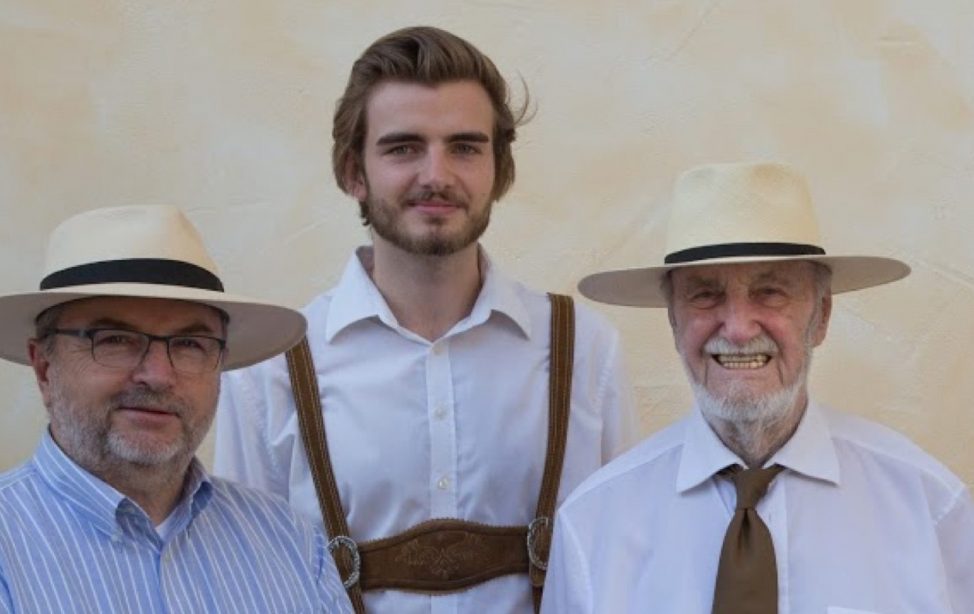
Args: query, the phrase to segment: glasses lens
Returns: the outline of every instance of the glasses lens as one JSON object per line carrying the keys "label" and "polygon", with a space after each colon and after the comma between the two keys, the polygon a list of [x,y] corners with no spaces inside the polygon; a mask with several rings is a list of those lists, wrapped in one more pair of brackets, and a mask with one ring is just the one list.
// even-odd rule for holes
{"label": "glasses lens", "polygon": [[144,353],[148,340],[143,334],[131,331],[103,329],[96,331],[91,335],[93,360],[105,366],[129,368],[135,366],[140,360]]}
{"label": "glasses lens", "polygon": [[218,364],[222,350],[221,343],[219,339],[203,336],[190,336],[171,337],[169,341],[169,351],[173,366],[176,370],[188,373],[201,373],[213,370]]}

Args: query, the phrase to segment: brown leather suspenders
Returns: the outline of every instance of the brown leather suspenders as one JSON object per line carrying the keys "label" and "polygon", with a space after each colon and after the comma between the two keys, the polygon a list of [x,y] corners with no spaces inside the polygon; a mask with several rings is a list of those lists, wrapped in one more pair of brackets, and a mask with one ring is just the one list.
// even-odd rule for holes
{"label": "brown leather suspenders", "polygon": [[329,546],[355,610],[359,614],[365,613],[362,590],[393,589],[433,594],[456,592],[499,576],[514,573],[528,573],[532,584],[535,610],[539,609],[567,438],[574,351],[574,311],[571,297],[549,293],[551,304],[551,333],[549,367],[549,426],[545,465],[535,517],[527,526],[493,526],[456,519],[432,519],[396,535],[359,544],[351,539],[328,454],[323,413],[310,349],[306,338],[286,354],[302,437],[330,541]]}

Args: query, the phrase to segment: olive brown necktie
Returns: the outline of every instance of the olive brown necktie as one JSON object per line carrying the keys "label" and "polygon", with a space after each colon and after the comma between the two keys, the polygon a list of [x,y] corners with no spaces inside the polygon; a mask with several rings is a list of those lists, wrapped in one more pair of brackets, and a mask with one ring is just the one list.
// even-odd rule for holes
{"label": "olive brown necktie", "polygon": [[741,470],[737,465],[720,472],[734,482],[737,493],[736,509],[727,530],[721,552],[714,594],[712,614],[773,614],[777,613],[778,593],[775,555],[770,531],[754,509],[766,492],[770,483],[783,467],[776,465],[770,468]]}

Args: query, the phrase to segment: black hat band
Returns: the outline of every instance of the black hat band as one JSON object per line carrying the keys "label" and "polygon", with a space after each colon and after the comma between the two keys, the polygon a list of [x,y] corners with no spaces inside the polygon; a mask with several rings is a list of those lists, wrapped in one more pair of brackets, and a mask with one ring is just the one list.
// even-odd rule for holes
{"label": "black hat band", "polygon": [[824,248],[813,245],[790,243],[758,242],[749,243],[742,242],[740,243],[726,243],[690,248],[668,254],[664,260],[664,264],[676,264],[732,257],[752,257],[775,256],[781,257],[792,256],[803,256],[826,255]]}
{"label": "black hat band", "polygon": [[164,259],[137,258],[97,262],[80,265],[54,272],[44,278],[40,284],[40,290],[48,290],[73,286],[115,283],[138,283],[177,286],[224,292],[223,285],[219,278],[208,270],[188,262]]}

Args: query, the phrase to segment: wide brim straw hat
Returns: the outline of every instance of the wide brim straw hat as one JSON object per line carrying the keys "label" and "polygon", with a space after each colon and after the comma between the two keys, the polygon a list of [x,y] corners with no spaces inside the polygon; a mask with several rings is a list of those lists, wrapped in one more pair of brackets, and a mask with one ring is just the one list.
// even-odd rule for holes
{"label": "wide brim straw hat", "polygon": [[209,305],[228,314],[227,348],[222,367],[226,370],[248,366],[287,350],[301,339],[307,329],[303,315],[289,308],[224,292],[216,267],[205,248],[199,233],[180,210],[172,206],[138,205],[91,210],[71,217],[55,228],[48,241],[45,270],[38,291],[0,296],[0,358],[28,365],[27,340],[35,335],[35,319],[48,308],[73,300],[109,296],[180,300]]}
{"label": "wide brim straw hat", "polygon": [[820,262],[832,271],[831,289],[833,293],[847,292],[892,282],[908,275],[911,267],[897,259],[859,255],[830,255],[821,247],[814,209],[806,180],[793,168],[778,162],[707,164],[682,173],[675,185],[666,235],[665,256],[661,265],[601,272],[583,278],[577,287],[583,295],[597,301],[616,305],[646,307],[667,307],[661,281],[668,272],[679,268],[760,262],[803,261]]}

